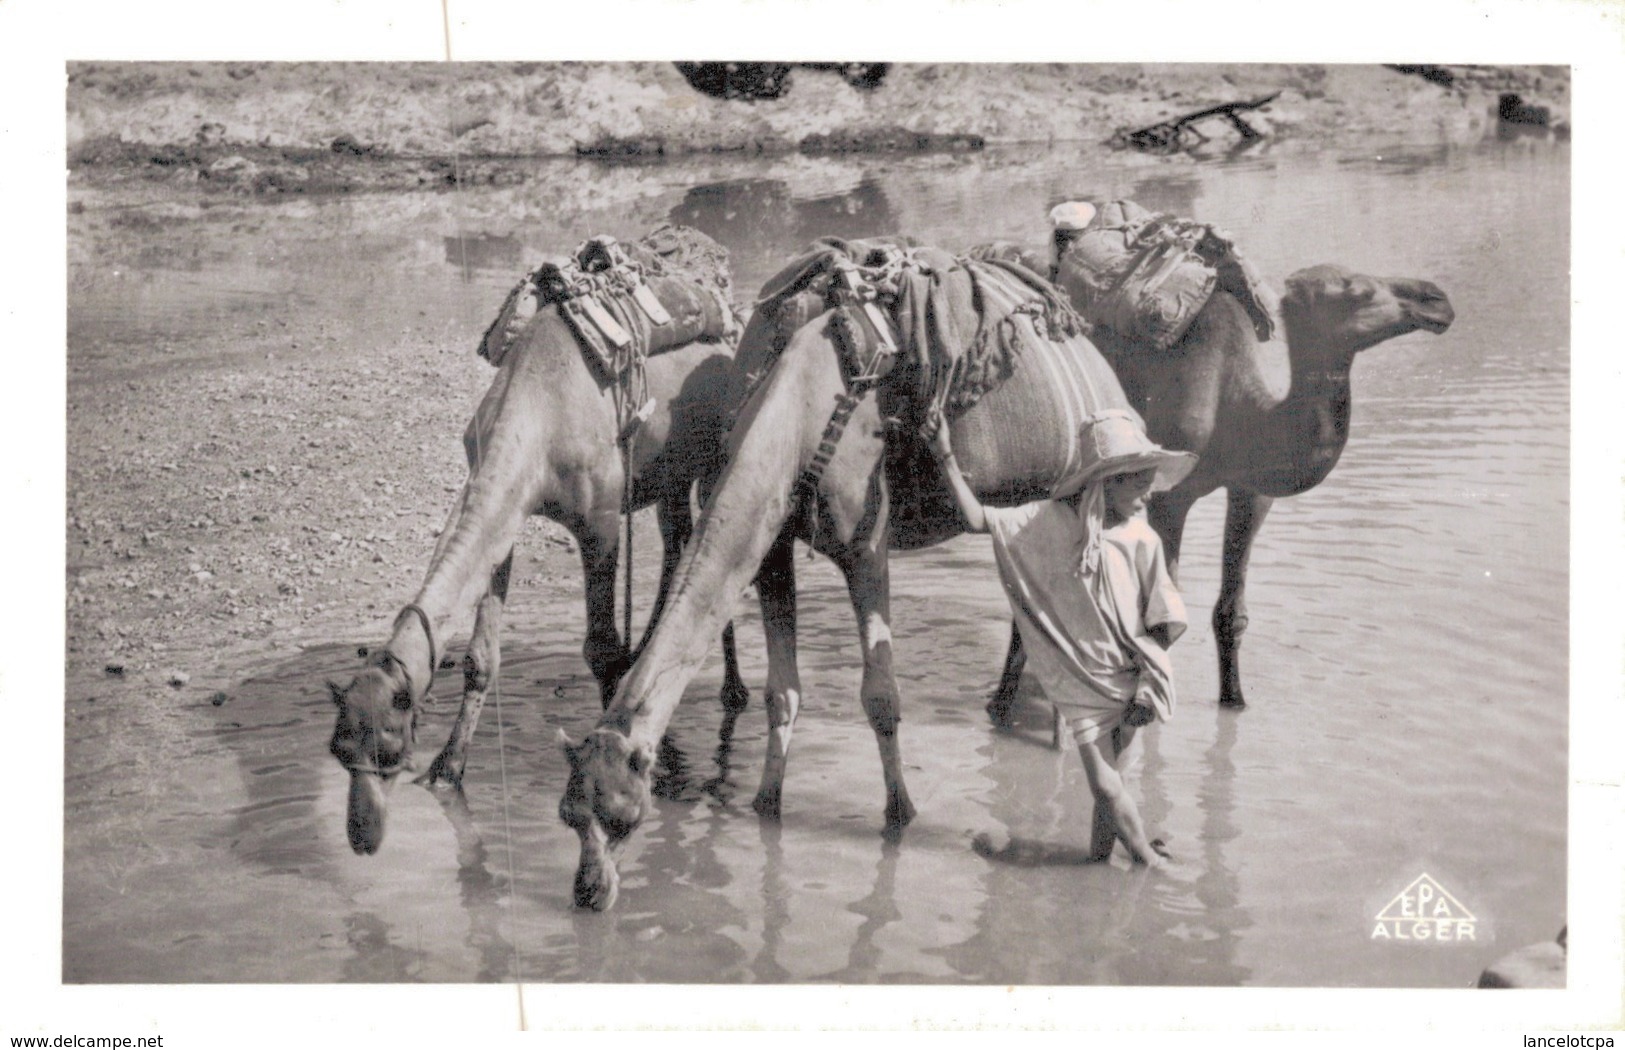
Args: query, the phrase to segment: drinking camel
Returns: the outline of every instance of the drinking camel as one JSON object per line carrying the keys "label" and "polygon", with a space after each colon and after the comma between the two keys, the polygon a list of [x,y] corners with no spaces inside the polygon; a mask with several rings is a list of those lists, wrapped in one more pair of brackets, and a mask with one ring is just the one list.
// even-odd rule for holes
{"label": "drinking camel", "polygon": [[[579,332],[558,303],[544,303],[535,274],[512,293],[479,348],[499,369],[463,437],[470,473],[443,529],[418,592],[396,619],[391,636],[347,686],[328,685],[338,709],[330,750],[351,774],[346,830],[356,852],[373,854],[383,839],[387,794],[410,757],[420,708],[430,688],[449,625],[473,606],[476,620],[464,662],[462,703],[449,739],[420,780],[458,787],[484,699],[498,677],[500,628],[516,540],[529,516],[540,514],[568,528],[578,544],[586,584],[587,632],[583,653],[607,704],[634,653],[615,627],[615,582],[622,515],[655,504],[664,545],[660,592],[649,620],[656,622],[683,543],[691,532],[690,493],[695,480],[715,475],[728,425],[727,399],[737,325],[730,306],[726,252],[696,231],[667,227],[632,248],[643,279],[629,281],[612,273],[597,282],[593,306],[610,309],[623,334],[655,353],[614,377],[590,359]],[[730,627],[724,633],[725,673],[722,700],[731,710],[742,708],[748,695],[738,676]],[[629,290],[639,284],[663,303],[664,324],[636,307]],[[556,265],[552,276],[590,286],[594,277]],[[666,253],[636,251],[654,244]]]}
{"label": "drinking camel", "polygon": [[618,895],[618,852],[651,809],[650,780],[658,743],[713,634],[729,618],[744,586],[755,576],[768,642],[768,753],[754,808],[776,817],[801,693],[796,667],[792,541],[800,537],[843,571],[855,612],[863,656],[861,703],[879,747],[885,787],[885,826],[896,833],[915,816],[904,781],[899,741],[900,699],[892,667],[887,551],[890,546],[917,546],[954,536],[962,529],[918,430],[932,406],[945,405],[961,463],[984,500],[1012,503],[1042,497],[1076,466],[1078,427],[1095,411],[1128,407],[1113,371],[1083,335],[1083,323],[1050,284],[1018,267],[965,259],[902,241],[823,242],[769,283],[741,341],[735,372],[741,405],[723,469],[672,581],[664,613],[594,729],[577,745],[561,734],[571,769],[559,816],[578,833],[581,849],[573,893],[578,906],[609,909]]}

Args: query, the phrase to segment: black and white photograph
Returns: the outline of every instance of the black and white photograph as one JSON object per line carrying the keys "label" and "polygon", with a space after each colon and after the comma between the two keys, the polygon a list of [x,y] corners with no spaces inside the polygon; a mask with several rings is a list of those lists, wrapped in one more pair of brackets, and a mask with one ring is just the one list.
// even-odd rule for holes
{"label": "black and white photograph", "polygon": [[7,827],[30,888],[12,896],[16,998],[0,1012],[11,1045],[196,1045],[246,1024],[244,1046],[318,1028],[339,1037],[568,1030],[807,1029],[1400,1032],[1617,1033],[1621,1032],[1621,480],[1617,103],[1625,37],[1617,4],[1374,4],[1327,11],[1182,5],[609,3],[566,13],[482,3],[293,5],[231,21],[194,5],[12,4],[1,7],[14,135],[4,198],[21,234],[9,265],[13,534],[12,654],[0,670],[22,765]]}

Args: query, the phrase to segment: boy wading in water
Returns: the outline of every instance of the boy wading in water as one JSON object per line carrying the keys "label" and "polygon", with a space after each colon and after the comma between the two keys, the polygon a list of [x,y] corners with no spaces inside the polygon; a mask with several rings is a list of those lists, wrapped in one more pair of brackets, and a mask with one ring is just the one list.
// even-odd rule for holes
{"label": "boy wading in water", "polygon": [[1138,728],[1170,717],[1175,697],[1167,648],[1187,629],[1185,606],[1167,569],[1160,541],[1143,516],[1148,494],[1175,486],[1196,465],[1194,454],[1164,450],[1147,439],[1138,420],[1126,411],[1108,411],[1085,423],[1080,431],[1080,466],[1054,490],[1054,498],[1013,508],[984,507],[978,500],[955,462],[947,423],[939,413],[929,423],[932,446],[968,530],[992,534],[997,565],[1028,657],[1027,673],[1035,673],[1074,735],[1095,802],[1091,859],[1108,860],[1115,838],[1122,841],[1137,862],[1158,868],[1169,854],[1160,840],[1150,840],[1122,777],[1135,753],[1131,750]]}

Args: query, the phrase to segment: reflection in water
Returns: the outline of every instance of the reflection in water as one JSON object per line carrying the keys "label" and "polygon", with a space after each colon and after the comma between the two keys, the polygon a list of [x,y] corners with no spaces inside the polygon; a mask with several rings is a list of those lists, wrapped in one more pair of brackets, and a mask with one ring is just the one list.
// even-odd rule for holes
{"label": "reflection in water", "polygon": [[408,948],[398,943],[389,923],[373,911],[363,911],[350,914],[345,921],[345,934],[350,953],[344,964],[344,979],[355,983],[377,983],[425,980],[424,970],[430,954],[424,947]]}
{"label": "reflection in water", "polygon": [[518,946],[509,942],[502,932],[503,918],[502,903],[512,892],[512,884],[492,870],[487,848],[470,811],[465,793],[460,787],[453,789],[435,789],[441,808],[454,829],[457,852],[457,883],[460,901],[469,919],[467,943],[480,961],[475,979],[484,983],[523,978],[524,969]]}
{"label": "reflection in water", "polygon": [[760,820],[759,836],[764,855],[761,882],[762,910],[762,947],[751,963],[751,972],[757,981],[768,983],[783,983],[794,979],[793,973],[778,961],[784,946],[784,934],[790,922],[790,900],[791,890],[784,873],[783,828],[778,820]]}
{"label": "reflection in water", "polygon": [[1201,947],[1201,981],[1205,984],[1232,986],[1245,983],[1250,971],[1236,963],[1236,949],[1241,933],[1252,926],[1246,910],[1241,907],[1238,875],[1239,857],[1226,860],[1226,848],[1240,836],[1233,819],[1236,770],[1231,757],[1241,719],[1234,711],[1218,711],[1216,738],[1204,754],[1204,770],[1197,793],[1198,806],[1202,813],[1201,836],[1202,871],[1196,881],[1195,893],[1203,908],[1203,926],[1217,937]]}
{"label": "reflection in water", "polygon": [[1136,180],[1129,198],[1152,212],[1164,212],[1179,216],[1192,216],[1199,213],[1198,202],[1203,186],[1202,181],[1194,174],[1169,174],[1159,173],[1145,176]]}
{"label": "reflection in water", "polygon": [[849,949],[847,965],[835,972],[819,978],[854,983],[873,983],[887,974],[885,954],[876,944],[876,935],[889,925],[903,918],[896,902],[897,865],[901,850],[897,841],[890,837],[883,839],[876,867],[873,888],[865,897],[848,905],[847,910],[862,918]]}
{"label": "reflection in water", "polygon": [[[798,248],[822,237],[854,238],[898,231],[899,221],[881,184],[866,175],[855,186],[841,192],[807,197],[795,197],[788,184],[780,180],[746,179],[699,186],[686,190],[682,201],[669,211],[669,221],[697,228],[730,248],[736,273],[773,273],[784,260],[786,246]],[[753,295],[755,288],[743,288],[742,295]]]}
{"label": "reflection in water", "polygon": [[517,236],[483,233],[474,235],[443,236],[445,262],[462,273],[464,280],[471,280],[473,270],[497,270],[507,273],[517,273],[523,262],[523,244]]}

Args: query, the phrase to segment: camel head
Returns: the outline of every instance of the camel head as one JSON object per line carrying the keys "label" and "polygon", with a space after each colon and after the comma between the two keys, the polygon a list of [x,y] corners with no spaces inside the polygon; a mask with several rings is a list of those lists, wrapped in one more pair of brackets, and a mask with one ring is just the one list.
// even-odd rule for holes
{"label": "camel head", "polygon": [[409,690],[396,686],[382,667],[372,667],[358,675],[347,688],[327,683],[338,712],[329,752],[349,771],[351,779],[346,823],[349,841],[356,854],[374,854],[383,838],[388,793],[410,757],[418,717]]}
{"label": "camel head", "polygon": [[635,745],[620,733],[609,729],[596,729],[579,745],[572,745],[561,729],[559,737],[570,764],[570,776],[558,809],[561,820],[576,831],[582,843],[574,887],[575,905],[597,911],[609,910],[617,898],[619,883],[617,858],[624,843],[651,811],[650,783],[656,755],[651,747]]}
{"label": "camel head", "polygon": [[1354,273],[1336,265],[1319,265],[1297,271],[1286,278],[1286,292],[1279,305],[1286,329],[1288,345],[1295,351],[1310,348],[1349,356],[1391,338],[1421,329],[1436,334],[1446,331],[1454,319],[1454,311],[1444,291],[1430,282],[1415,279],[1375,277]]}

